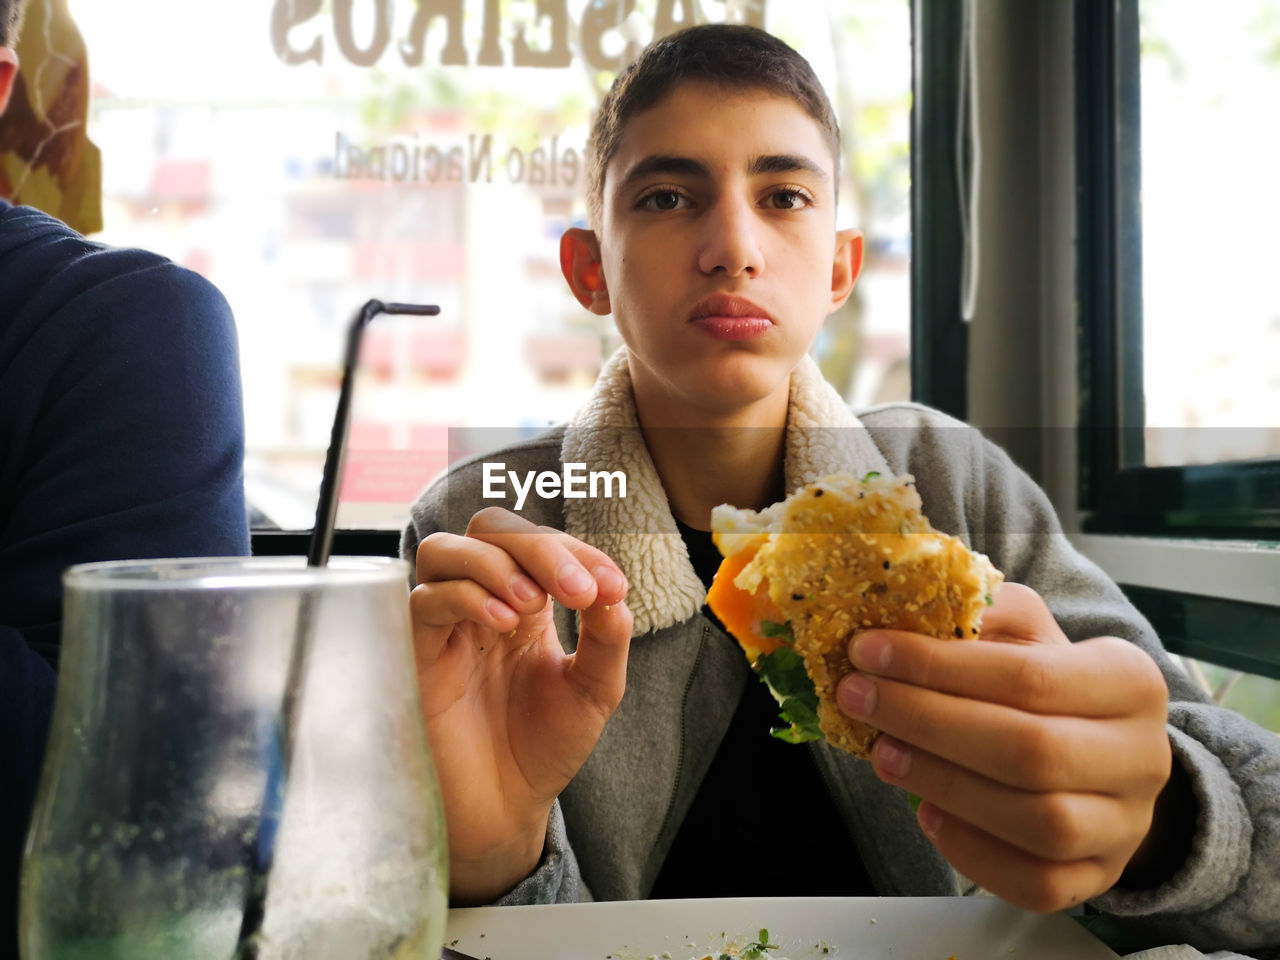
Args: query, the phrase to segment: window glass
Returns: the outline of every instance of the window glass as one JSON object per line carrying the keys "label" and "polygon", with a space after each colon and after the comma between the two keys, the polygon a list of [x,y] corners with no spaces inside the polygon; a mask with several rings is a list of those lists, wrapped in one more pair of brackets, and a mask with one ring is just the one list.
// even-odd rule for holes
{"label": "window glass", "polygon": [[1280,284],[1276,283],[1275,223],[1280,222],[1280,182],[1274,173],[1280,160],[1280,126],[1273,122],[1280,96],[1280,0],[1238,0],[1208,8],[1197,0],[1142,0],[1140,7],[1142,322],[1142,369],[1145,418],[1145,461],[1148,466],[1184,465],[1280,455]]}
{"label": "window glass", "polygon": [[338,392],[343,333],[358,307],[369,298],[439,304],[438,318],[379,317],[366,332],[338,520],[346,528],[399,528],[416,493],[448,463],[451,428],[499,426],[529,433],[566,417],[581,401],[617,338],[611,323],[580,308],[558,273],[558,236],[568,225],[584,225],[584,146],[592,110],[620,66],[647,40],[696,21],[756,22],[792,43],[813,62],[837,107],[845,137],[840,226],[860,226],[869,239],[866,272],[849,304],[828,322],[815,349],[826,375],[853,402],[905,399],[908,334],[910,23],[908,0],[278,0],[194,5],[163,0],[69,0],[89,51],[92,89],[90,137],[102,149],[104,241],[152,248],[208,276],[229,298],[239,325],[247,418],[247,490],[258,526],[308,529]]}

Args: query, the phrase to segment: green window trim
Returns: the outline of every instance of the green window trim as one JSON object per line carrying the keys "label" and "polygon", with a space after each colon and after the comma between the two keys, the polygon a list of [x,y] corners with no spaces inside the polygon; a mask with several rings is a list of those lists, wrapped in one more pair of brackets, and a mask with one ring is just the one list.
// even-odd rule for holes
{"label": "green window trim", "polygon": [[1121,588],[1132,602],[1152,624],[1167,650],[1172,653],[1275,679],[1280,679],[1280,606],[1246,602],[1122,584]]}
{"label": "green window trim", "polygon": [[962,58],[964,4],[912,0],[913,59],[913,105],[911,127],[911,335],[910,358],[912,399],[963,420],[967,415],[966,379],[969,332],[961,313],[961,281],[964,238],[961,221],[957,169],[962,159],[956,156],[957,133],[963,120],[958,93],[958,78]]}

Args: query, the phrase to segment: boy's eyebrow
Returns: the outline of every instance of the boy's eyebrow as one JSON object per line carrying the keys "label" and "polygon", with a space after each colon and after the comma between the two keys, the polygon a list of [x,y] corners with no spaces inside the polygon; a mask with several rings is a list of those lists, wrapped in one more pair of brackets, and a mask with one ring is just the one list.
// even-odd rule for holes
{"label": "boy's eyebrow", "polygon": [[709,178],[711,174],[709,168],[704,164],[691,158],[677,155],[656,154],[644,157],[629,169],[620,184],[620,188],[624,188],[637,181],[656,174],[670,174]]}
{"label": "boy's eyebrow", "polygon": [[[693,158],[677,155],[655,154],[643,158],[629,169],[619,186],[624,189],[635,182],[656,174],[682,175],[707,179],[712,176],[708,166]],[[823,167],[803,155],[781,154],[767,154],[753,157],[748,166],[748,174],[755,175],[803,171],[828,180],[830,176]]]}
{"label": "boy's eyebrow", "polygon": [[749,173],[753,175],[776,173],[787,173],[801,171],[817,176],[825,180],[829,179],[829,175],[823,167],[808,158],[801,155],[782,154],[778,155],[763,155],[754,157],[749,166]]}

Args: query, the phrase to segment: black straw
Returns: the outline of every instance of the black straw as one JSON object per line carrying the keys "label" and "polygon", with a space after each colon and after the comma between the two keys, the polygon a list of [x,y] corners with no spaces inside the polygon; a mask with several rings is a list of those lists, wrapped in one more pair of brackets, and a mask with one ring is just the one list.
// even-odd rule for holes
{"label": "black straw", "polygon": [[[281,708],[277,719],[276,754],[271,758],[262,810],[252,844],[248,847],[249,883],[234,959],[256,960],[264,916],[269,875],[273,862],[276,839],[294,752],[294,741],[301,704],[302,687],[311,650],[313,613],[312,596],[304,593],[289,662]],[[307,566],[316,567],[327,566],[332,546],[339,490],[351,417],[351,400],[363,333],[368,324],[381,313],[428,316],[439,315],[439,306],[381,302],[375,299],[366,302],[351,321],[346,344],[340,392],[322,476],[316,517],[309,543]]]}

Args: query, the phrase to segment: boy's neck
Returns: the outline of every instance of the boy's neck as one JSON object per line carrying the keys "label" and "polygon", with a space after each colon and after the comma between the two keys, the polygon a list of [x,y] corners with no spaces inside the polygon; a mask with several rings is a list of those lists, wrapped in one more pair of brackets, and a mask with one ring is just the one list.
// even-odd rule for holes
{"label": "boy's neck", "polygon": [[678,416],[663,411],[664,404],[636,394],[637,413],[647,446],[675,517],[695,529],[709,530],[711,508],[725,502],[741,508],[760,509],[783,498],[785,485],[783,465],[789,390],[785,387],[776,395],[765,398],[750,407],[723,414],[681,407]]}

